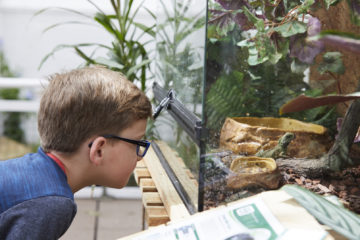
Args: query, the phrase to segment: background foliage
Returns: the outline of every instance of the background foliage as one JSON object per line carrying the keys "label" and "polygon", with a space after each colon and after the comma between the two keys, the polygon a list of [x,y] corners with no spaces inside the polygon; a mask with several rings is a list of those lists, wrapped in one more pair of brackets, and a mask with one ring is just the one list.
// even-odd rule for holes
{"label": "background foliage", "polygon": [[[19,142],[24,142],[24,133],[20,126],[21,124],[21,118],[22,114],[18,112],[10,112],[8,113],[3,113],[5,117],[3,135],[8,137]],[[3,52],[0,49],[0,77],[15,77],[15,75],[12,71],[8,65]],[[19,95],[19,89],[15,88],[11,88],[9,89],[0,89],[0,98],[5,99],[11,100],[18,99]]]}
{"label": "background foliage", "polygon": [[[279,110],[282,105],[294,98],[302,94],[314,97],[322,95],[322,88],[315,88],[309,85],[308,73],[306,73],[310,67],[315,65],[320,74],[342,75],[346,70],[340,52],[325,52],[324,39],[318,38],[323,34],[321,22],[311,14],[319,8],[328,8],[338,1],[326,1],[324,6],[320,1],[310,0],[300,1],[296,0],[286,1],[279,0],[273,1],[261,1],[210,0],[208,12],[207,50],[206,103],[205,112],[207,124],[215,133],[220,129],[225,118],[237,116],[267,116],[280,117]],[[336,131],[336,119],[339,115],[330,107],[325,106],[297,113],[289,113],[282,116],[323,125],[328,128],[333,135]],[[357,25],[358,13],[357,8],[358,4],[354,1],[349,1],[353,22]],[[338,44],[345,47],[350,45],[350,40],[344,40]],[[323,53],[322,62],[315,62],[315,57]],[[340,34],[334,30],[333,33]]]}
{"label": "background foliage", "polygon": [[[90,42],[71,45],[66,45],[62,44],[57,46],[48,54],[43,59],[39,67],[40,69],[49,57],[53,56],[57,51],[70,48],[74,50],[78,56],[84,60],[84,65],[92,65],[97,64],[105,66],[112,70],[121,72],[126,75],[129,80],[133,82],[139,82],[142,90],[146,91],[146,82],[152,78],[150,66],[149,52],[145,47],[154,40],[155,34],[154,30],[155,22],[148,26],[136,21],[137,13],[143,8],[147,11],[150,17],[154,19],[156,18],[154,14],[146,8],[140,2],[137,8],[133,0],[109,0],[112,7],[113,13],[109,14],[104,12],[101,8],[90,0],[86,0],[98,10],[94,16],[90,16],[72,9],[60,8],[59,9],[75,14],[87,19],[87,22],[72,21],[66,22],[61,22],[50,26],[43,31],[45,32],[65,24],[94,24],[98,25],[104,30],[110,34],[113,39],[110,46],[99,43],[94,43]],[[96,53],[100,50],[107,50],[106,56]],[[44,12],[51,10],[51,8],[46,8],[35,14],[38,15]]]}

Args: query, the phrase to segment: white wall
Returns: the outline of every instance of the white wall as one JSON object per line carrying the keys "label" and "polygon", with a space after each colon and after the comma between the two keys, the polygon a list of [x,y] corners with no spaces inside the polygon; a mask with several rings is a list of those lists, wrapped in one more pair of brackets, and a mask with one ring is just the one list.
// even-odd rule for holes
{"label": "white wall", "polygon": [[[97,9],[86,0],[63,0],[59,1],[41,0],[0,0],[0,39],[2,39],[2,46],[11,67],[17,71],[22,77],[43,77],[58,71],[71,69],[80,65],[83,61],[70,49],[60,51],[52,58],[47,61],[39,71],[38,68],[42,58],[52,50],[57,44],[73,44],[87,42],[94,42],[109,45],[112,39],[110,35],[102,28],[97,25],[94,20],[89,20],[72,13],[61,10],[54,9],[46,12],[34,17],[34,14],[39,10],[50,7],[62,7],[69,8],[93,16]],[[94,25],[86,25],[72,24],[60,26],[43,34],[44,29],[54,24],[68,21],[85,21]],[[93,0],[106,12],[111,12],[110,1],[98,0]],[[138,15],[140,21],[147,24],[152,21],[148,14],[144,11],[140,11]],[[156,6],[153,1],[145,1],[144,5],[154,11]],[[134,1],[138,3],[141,1]]]}

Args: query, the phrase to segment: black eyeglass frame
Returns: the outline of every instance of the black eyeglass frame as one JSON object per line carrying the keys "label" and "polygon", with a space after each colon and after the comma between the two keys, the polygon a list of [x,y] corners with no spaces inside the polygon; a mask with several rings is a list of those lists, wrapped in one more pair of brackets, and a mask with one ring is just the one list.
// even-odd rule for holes
{"label": "black eyeglass frame", "polygon": [[[133,144],[137,145],[136,152],[138,157],[144,157],[151,144],[149,141],[145,140],[136,140],[125,138],[110,134],[105,134],[107,135],[102,135],[102,137],[107,138],[111,138],[120,140]],[[141,147],[145,147],[143,154],[139,154],[140,145]],[[93,142],[92,142],[87,146],[90,148],[92,146]]]}

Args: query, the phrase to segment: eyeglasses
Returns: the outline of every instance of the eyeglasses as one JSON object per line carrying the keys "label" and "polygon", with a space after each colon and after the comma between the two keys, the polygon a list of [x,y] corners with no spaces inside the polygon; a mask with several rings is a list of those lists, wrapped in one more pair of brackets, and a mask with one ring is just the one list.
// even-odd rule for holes
{"label": "eyeglasses", "polygon": [[[144,157],[147,151],[150,146],[151,143],[149,141],[145,140],[134,140],[120,137],[115,135],[108,134],[106,135],[102,135],[102,137],[107,138],[112,138],[120,140],[133,144],[137,145],[136,152],[138,157]],[[91,145],[92,147],[93,142],[92,142],[88,145],[90,149]]]}

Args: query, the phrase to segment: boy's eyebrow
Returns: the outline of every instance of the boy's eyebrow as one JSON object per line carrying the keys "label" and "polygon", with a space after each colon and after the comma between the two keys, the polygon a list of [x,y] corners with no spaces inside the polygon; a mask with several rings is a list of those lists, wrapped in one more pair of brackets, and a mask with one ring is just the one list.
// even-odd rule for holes
{"label": "boy's eyebrow", "polygon": [[145,136],[145,134],[140,134],[142,135],[136,135],[135,139],[139,139],[140,140],[144,138]]}

